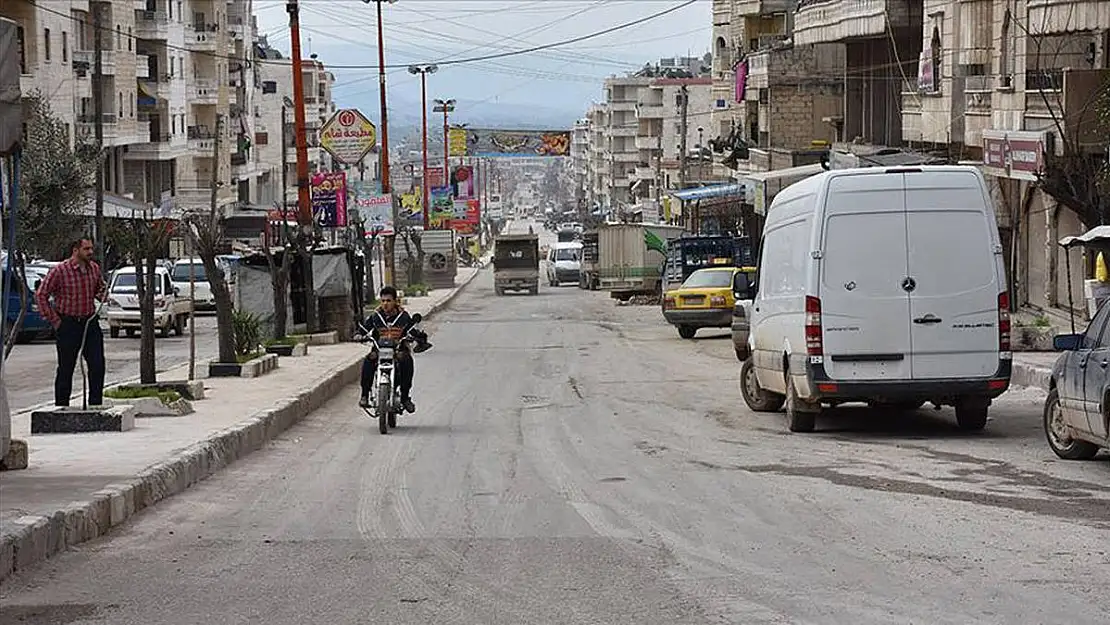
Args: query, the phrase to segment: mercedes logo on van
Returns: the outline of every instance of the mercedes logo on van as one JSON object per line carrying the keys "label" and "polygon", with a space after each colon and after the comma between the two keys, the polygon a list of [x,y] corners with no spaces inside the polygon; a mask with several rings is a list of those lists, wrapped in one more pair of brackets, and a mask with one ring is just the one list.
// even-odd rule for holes
{"label": "mercedes logo on van", "polygon": [[908,292],[912,292],[916,287],[916,281],[911,277],[907,277],[902,281],[901,287],[904,291]]}
{"label": "mercedes logo on van", "polygon": [[856,284],[854,281],[850,281],[844,284],[844,288],[848,291],[852,291],[856,288]]}

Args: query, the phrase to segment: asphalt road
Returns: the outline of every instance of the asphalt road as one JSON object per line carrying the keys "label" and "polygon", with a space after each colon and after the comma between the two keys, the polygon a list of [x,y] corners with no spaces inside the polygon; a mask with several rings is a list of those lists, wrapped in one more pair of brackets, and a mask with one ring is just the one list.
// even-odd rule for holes
{"label": "asphalt road", "polygon": [[428,326],[436,348],[418,358],[416,399],[419,409],[387,437],[358,408],[353,387],[264,450],[145,513],[110,537],[56,558],[0,587],[0,622],[30,625],[247,623],[548,624],[1004,624],[1105,624],[1110,606],[1110,461],[1058,462],[1047,448],[1039,428],[1039,396],[1033,391],[1012,392],[996,403],[985,434],[961,434],[949,410],[901,415],[845,406],[832,412],[812,435],[788,434],[783,415],[751,414],[739,396],[737,364],[726,331],[683,342],[652,307],[618,306],[598,293],[542,286],[539,296],[494,297],[488,271]]}
{"label": "asphalt road", "polygon": [[[45,402],[53,402],[53,386],[57,362],[55,343],[51,340],[16,345],[9,360],[5,364],[5,378],[12,412],[19,412]],[[124,335],[116,339],[109,338],[106,324],[103,322],[106,363],[106,386],[138,377],[139,337],[128,338]],[[189,332],[180,337],[156,338],[156,356],[159,372],[187,363],[189,358]],[[198,362],[204,362],[218,354],[215,313],[198,313],[196,320],[196,345]],[[83,385],[79,366],[74,373],[74,392],[80,394]]]}

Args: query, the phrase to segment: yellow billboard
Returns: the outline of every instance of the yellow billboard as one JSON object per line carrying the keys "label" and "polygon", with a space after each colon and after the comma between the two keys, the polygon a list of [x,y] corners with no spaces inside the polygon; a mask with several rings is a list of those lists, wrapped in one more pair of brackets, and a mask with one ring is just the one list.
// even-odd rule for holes
{"label": "yellow billboard", "polygon": [[462,128],[450,128],[448,134],[448,138],[449,152],[450,156],[465,156],[467,153],[467,131]]}

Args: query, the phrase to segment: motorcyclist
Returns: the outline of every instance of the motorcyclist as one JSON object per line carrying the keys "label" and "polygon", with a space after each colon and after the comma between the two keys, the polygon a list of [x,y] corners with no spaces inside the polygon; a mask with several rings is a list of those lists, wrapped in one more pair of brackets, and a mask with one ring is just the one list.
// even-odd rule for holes
{"label": "motorcyclist", "polygon": [[[413,327],[415,323],[409,313],[402,308],[398,300],[397,290],[392,286],[386,285],[379,292],[379,305],[362,324],[363,331],[370,331],[370,336],[375,339],[387,338],[399,341],[406,333],[416,341],[415,351],[411,348],[408,341],[401,342],[396,351],[395,372],[396,376],[395,381],[401,393],[402,405],[407,412],[412,413],[417,409],[410,396],[414,373],[412,351],[421,352],[431,347],[426,333]],[[366,356],[362,365],[360,407],[369,407],[369,394],[374,381],[378,361],[377,352],[373,351]]]}

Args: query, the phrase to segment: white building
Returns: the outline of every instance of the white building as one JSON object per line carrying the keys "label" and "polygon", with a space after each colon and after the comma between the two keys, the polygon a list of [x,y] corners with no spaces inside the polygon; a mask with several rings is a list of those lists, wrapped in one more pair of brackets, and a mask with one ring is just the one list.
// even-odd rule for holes
{"label": "white building", "polygon": [[[95,136],[96,120],[92,86],[95,60],[95,22],[99,11],[103,84],[102,123],[106,154],[105,169],[106,214],[112,215],[111,206],[169,206],[179,211],[210,206],[213,173],[218,181],[218,205],[261,204],[274,195],[271,169],[280,167],[280,142],[276,158],[269,149],[269,134],[280,136],[281,96],[276,93],[292,96],[290,63],[253,63],[256,33],[251,0],[0,0],[0,15],[19,24],[21,48],[21,93],[40,92],[48,98],[55,114],[66,123],[73,139]],[[315,131],[335,108],[331,100],[332,75],[316,60],[305,60],[306,109],[311,141],[315,142]],[[315,166],[329,166],[316,151]],[[222,130],[217,152],[217,119]],[[275,83],[270,94],[265,86],[267,80]],[[276,105],[278,119],[271,118]]]}

